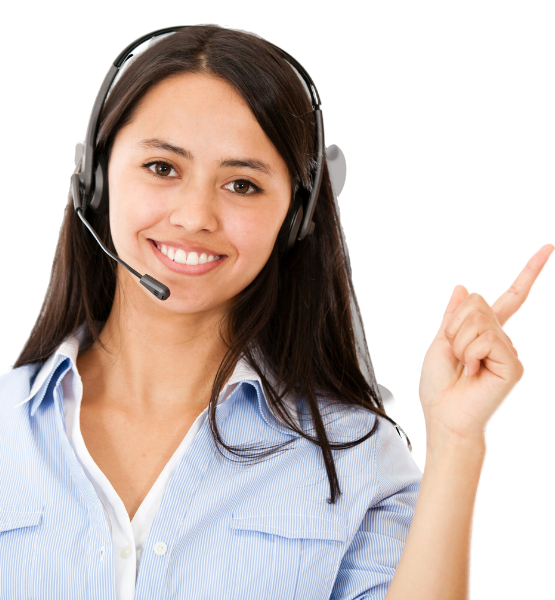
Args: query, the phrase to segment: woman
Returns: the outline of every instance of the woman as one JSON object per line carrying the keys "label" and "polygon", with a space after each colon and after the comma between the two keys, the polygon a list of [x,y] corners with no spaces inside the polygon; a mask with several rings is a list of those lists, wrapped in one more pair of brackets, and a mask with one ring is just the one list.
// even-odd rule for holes
{"label": "woman", "polygon": [[[457,285],[423,365],[420,393],[428,430],[428,452],[423,477],[383,408],[366,348],[357,348],[354,329],[358,311],[325,157],[312,230],[288,249],[289,233],[283,226],[317,186],[315,118],[308,93],[298,75],[277,48],[250,34],[211,26],[183,28],[159,40],[128,65],[105,101],[96,139],[96,187],[108,191],[85,221],[79,195],[93,196],[76,178],[61,231],[48,292],[38,321],[13,370],[0,380],[0,591],[8,597],[69,597],[119,598],[388,598],[466,598],[471,513],[484,452],[484,430],[487,420],[522,375],[522,364],[501,326],[519,307],[554,247],[542,247],[507,293],[493,306]],[[84,225],[88,224],[118,263],[97,244]],[[138,280],[123,261],[152,276]]]}

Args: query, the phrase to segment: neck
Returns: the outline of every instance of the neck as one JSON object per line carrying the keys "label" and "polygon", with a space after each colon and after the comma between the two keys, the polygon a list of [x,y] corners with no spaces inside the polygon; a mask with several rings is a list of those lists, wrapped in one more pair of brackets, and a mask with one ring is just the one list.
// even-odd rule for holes
{"label": "neck", "polygon": [[137,416],[147,417],[153,415],[198,414],[208,405],[214,378],[228,347],[219,335],[224,306],[193,314],[174,313],[159,305],[139,289],[130,290],[128,283],[117,287],[113,307],[100,335],[104,350],[97,341],[77,358],[77,367],[83,381],[84,391],[83,401],[87,398],[98,400]]}

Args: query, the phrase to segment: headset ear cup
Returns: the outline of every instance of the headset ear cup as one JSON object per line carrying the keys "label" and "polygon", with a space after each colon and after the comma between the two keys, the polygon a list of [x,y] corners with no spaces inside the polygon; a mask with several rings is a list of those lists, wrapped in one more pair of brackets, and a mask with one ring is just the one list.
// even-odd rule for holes
{"label": "headset ear cup", "polygon": [[280,253],[284,253],[292,249],[295,243],[303,218],[304,213],[303,200],[300,195],[296,195],[289,213],[284,222],[278,238],[279,242],[278,249]]}
{"label": "headset ear cup", "polygon": [[[85,197],[82,202],[83,210],[83,215],[87,215],[87,208],[90,208],[88,219],[89,220],[92,213],[96,214],[107,211],[108,207],[108,190],[107,167],[107,162],[103,154],[96,161],[93,192],[91,200],[88,204]],[[91,254],[98,251],[98,247],[91,233],[82,221],[81,223],[82,229],[86,245]]]}
{"label": "headset ear cup", "polygon": [[106,158],[102,155],[99,157],[95,171],[95,177],[94,192],[89,207],[95,212],[99,212],[104,205],[108,202],[108,187],[107,164]]}

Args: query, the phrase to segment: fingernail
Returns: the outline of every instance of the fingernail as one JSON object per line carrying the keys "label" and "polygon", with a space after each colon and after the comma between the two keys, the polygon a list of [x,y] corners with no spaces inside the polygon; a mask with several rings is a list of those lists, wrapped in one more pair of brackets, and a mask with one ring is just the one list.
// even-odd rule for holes
{"label": "fingernail", "polygon": [[468,369],[466,365],[465,364],[464,371],[465,376],[468,376]]}

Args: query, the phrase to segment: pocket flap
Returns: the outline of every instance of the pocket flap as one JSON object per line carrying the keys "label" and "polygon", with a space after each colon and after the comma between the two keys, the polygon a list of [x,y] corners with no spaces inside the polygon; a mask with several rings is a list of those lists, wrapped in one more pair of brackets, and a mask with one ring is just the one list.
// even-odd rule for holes
{"label": "pocket flap", "polygon": [[36,526],[40,524],[43,513],[43,509],[35,510],[18,510],[4,509],[0,508],[0,533],[11,530],[25,527]]}
{"label": "pocket flap", "polygon": [[342,517],[329,514],[316,514],[312,511],[304,514],[300,511],[288,513],[273,513],[269,510],[263,511],[236,513],[232,515],[231,529],[249,530],[273,534],[292,539],[296,538],[334,540],[341,542],[345,542],[347,538],[347,528]]}

